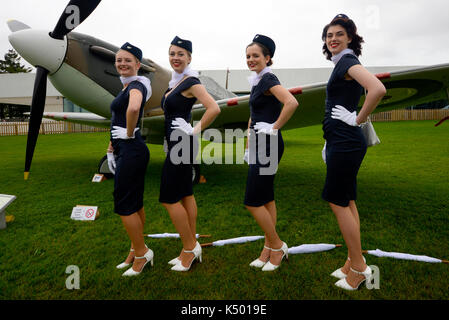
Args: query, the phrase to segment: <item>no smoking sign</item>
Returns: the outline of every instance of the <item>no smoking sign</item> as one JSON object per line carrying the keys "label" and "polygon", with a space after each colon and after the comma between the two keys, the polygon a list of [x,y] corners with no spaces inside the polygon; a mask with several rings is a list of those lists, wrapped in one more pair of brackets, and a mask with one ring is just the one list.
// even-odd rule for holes
{"label": "no smoking sign", "polygon": [[87,219],[91,219],[95,214],[95,213],[94,209],[90,208],[87,210],[86,211],[85,216]]}
{"label": "no smoking sign", "polygon": [[72,212],[71,219],[76,220],[92,221],[96,219],[97,218],[99,214],[98,207],[96,206],[87,206],[77,205],[77,206],[73,208]]}

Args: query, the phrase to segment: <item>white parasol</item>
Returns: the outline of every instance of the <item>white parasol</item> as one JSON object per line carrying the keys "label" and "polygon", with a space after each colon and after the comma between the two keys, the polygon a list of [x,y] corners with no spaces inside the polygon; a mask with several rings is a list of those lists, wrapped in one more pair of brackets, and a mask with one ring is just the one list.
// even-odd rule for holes
{"label": "white parasol", "polygon": [[330,244],[320,243],[318,244],[304,244],[299,246],[291,247],[288,250],[288,254],[297,254],[310,253],[326,251],[331,250],[337,247],[341,247],[343,245],[337,244]]}
{"label": "white parasol", "polygon": [[410,260],[431,263],[444,263],[449,264],[449,261],[426,256],[424,255],[416,255],[404,253],[392,252],[386,252],[379,249],[375,249],[377,250],[363,250],[363,253],[367,253],[378,257],[386,257],[405,260]]}
{"label": "white parasol", "polygon": [[[160,233],[158,234],[146,234],[145,236],[152,238],[178,238],[180,237],[179,233]],[[204,235],[196,234],[196,238],[203,238],[210,237],[210,235]]]}
{"label": "white parasol", "polygon": [[229,244],[236,244],[250,242],[265,238],[263,237],[265,236],[243,236],[245,237],[240,237],[222,240],[218,240],[210,243],[206,243],[200,245],[203,247],[216,246],[223,246]]}

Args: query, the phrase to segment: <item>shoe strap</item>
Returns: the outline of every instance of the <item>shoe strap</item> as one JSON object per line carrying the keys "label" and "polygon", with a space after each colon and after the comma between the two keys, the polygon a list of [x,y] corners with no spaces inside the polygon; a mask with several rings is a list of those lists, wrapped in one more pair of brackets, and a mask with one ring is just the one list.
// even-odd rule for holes
{"label": "shoe strap", "polygon": [[[356,270],[351,267],[350,266],[350,270],[355,273],[360,275],[364,275],[365,273],[364,272],[360,272]],[[366,270],[368,267],[368,265],[366,269],[365,267],[365,272]]]}
{"label": "shoe strap", "polygon": [[269,250],[273,250],[272,249],[264,245],[264,248]]}
{"label": "shoe strap", "polygon": [[282,248],[276,249],[271,248],[271,250],[276,252],[283,251],[284,244],[280,247]]}
{"label": "shoe strap", "polygon": [[145,255],[148,253],[150,249],[145,245],[145,246],[148,250],[145,254],[144,256],[141,257],[137,257],[137,256],[133,258],[138,259],[146,259]]}
{"label": "shoe strap", "polygon": [[[130,250],[130,252],[134,252],[135,251],[132,247]],[[148,248],[146,244],[145,243],[145,247]]]}
{"label": "shoe strap", "polygon": [[195,253],[195,248],[196,250],[197,245],[195,245],[194,249],[190,250],[187,250],[183,249],[184,252],[189,253]]}

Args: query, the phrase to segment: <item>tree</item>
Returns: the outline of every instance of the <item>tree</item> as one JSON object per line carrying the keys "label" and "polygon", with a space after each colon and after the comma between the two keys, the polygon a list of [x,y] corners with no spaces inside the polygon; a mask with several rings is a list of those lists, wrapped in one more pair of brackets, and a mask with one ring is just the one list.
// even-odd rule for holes
{"label": "tree", "polygon": [[32,68],[28,68],[21,64],[20,61],[21,58],[15,50],[11,49],[7,50],[9,51],[4,56],[4,60],[0,60],[0,73],[27,73],[32,71]]}

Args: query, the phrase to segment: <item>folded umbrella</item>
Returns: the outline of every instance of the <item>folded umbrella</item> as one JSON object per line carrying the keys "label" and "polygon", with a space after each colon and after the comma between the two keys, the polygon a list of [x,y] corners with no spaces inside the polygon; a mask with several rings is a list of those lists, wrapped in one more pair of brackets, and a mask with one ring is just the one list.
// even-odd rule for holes
{"label": "folded umbrella", "polygon": [[337,247],[341,247],[343,245],[337,244],[330,244],[321,243],[317,244],[304,244],[299,246],[291,247],[288,249],[288,253],[291,254],[297,254],[310,253],[326,251],[331,250]]}
{"label": "folded umbrella", "polygon": [[423,262],[434,263],[444,263],[449,264],[449,261],[426,256],[424,255],[416,255],[405,253],[391,252],[387,252],[377,249],[375,250],[363,250],[363,253],[367,253],[378,257],[386,257],[405,260],[410,260]]}
{"label": "folded umbrella", "polygon": [[244,237],[240,237],[228,239],[213,241],[215,242],[201,244],[202,247],[217,246],[223,246],[229,244],[236,244],[250,242],[265,238],[263,237],[265,236],[246,236]]}
{"label": "folded umbrella", "polygon": [[[152,238],[178,238],[180,237],[179,233],[160,233],[158,234],[145,234],[145,236]],[[211,237],[211,235],[204,235],[196,234],[196,238],[202,238]]]}

